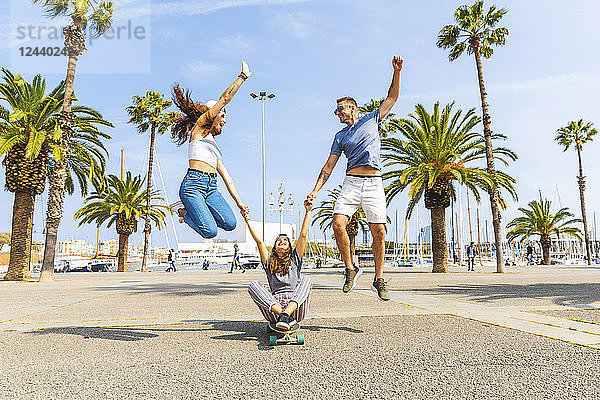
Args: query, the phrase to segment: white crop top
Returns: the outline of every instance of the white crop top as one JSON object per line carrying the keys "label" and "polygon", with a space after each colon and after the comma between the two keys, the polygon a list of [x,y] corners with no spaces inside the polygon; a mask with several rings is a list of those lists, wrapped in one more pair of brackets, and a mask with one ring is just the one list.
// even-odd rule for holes
{"label": "white crop top", "polygon": [[188,160],[195,160],[204,162],[210,165],[216,169],[217,167],[217,162],[222,158],[222,154],[211,133],[202,138],[190,141],[188,149]]}

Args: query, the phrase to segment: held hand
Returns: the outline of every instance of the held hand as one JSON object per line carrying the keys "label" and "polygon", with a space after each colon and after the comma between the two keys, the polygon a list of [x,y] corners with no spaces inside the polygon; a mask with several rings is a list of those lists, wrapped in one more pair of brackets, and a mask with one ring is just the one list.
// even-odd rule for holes
{"label": "held hand", "polygon": [[316,198],[317,194],[317,193],[313,191],[314,192],[309,193],[307,196],[306,200],[312,203],[315,198]]}
{"label": "held hand", "polygon": [[240,202],[238,205],[241,214],[244,219],[247,220],[249,219],[249,209],[245,204]]}
{"label": "held hand", "polygon": [[247,64],[243,59],[242,62],[242,71],[241,71],[246,77],[250,77],[252,73],[251,73]]}
{"label": "held hand", "polygon": [[312,209],[313,203],[307,199],[304,202],[304,206],[306,210],[306,212],[308,212]]}
{"label": "held hand", "polygon": [[404,60],[402,57],[398,56],[394,56],[392,60],[392,64],[394,71],[398,71],[398,72],[402,70]]}

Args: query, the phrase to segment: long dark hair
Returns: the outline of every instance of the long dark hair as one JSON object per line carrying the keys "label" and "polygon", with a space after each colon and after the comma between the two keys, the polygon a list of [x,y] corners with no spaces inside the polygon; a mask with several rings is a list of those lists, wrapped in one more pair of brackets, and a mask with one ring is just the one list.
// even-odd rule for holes
{"label": "long dark hair", "polygon": [[[171,134],[172,138],[178,145],[182,145],[187,141],[192,130],[197,120],[210,109],[209,107],[200,102],[194,102],[191,98],[191,94],[190,90],[183,91],[179,85],[180,84],[175,84],[172,89],[173,103],[183,112],[179,114],[171,128]],[[213,122],[211,118],[207,118],[205,123],[201,128],[209,130]]]}
{"label": "long dark hair", "polygon": [[[289,268],[291,264],[292,245],[290,240],[288,236],[284,234],[280,234],[276,239],[271,252],[269,264],[269,270],[271,274],[285,275],[289,272]],[[282,256],[280,257],[276,250],[276,242],[280,237],[284,237],[288,242],[289,247],[287,252]]]}

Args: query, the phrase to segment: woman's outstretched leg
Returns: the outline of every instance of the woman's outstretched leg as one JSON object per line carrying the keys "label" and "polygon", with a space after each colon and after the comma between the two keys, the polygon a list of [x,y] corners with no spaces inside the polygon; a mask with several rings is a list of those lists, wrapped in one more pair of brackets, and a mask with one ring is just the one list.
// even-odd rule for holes
{"label": "woman's outstretched leg", "polygon": [[[278,315],[282,310],[281,305],[275,298],[262,282],[256,280],[251,282],[248,288],[248,291],[251,297],[256,304],[267,321],[276,323]],[[279,312],[277,314],[274,309]]]}
{"label": "woman's outstretched leg", "polygon": [[210,176],[193,171],[189,171],[186,175],[180,187],[179,194],[186,211],[183,219],[188,225],[204,238],[214,238],[217,234],[217,224],[206,202],[205,197]]}
{"label": "woman's outstretched leg", "polygon": [[235,229],[237,223],[235,215],[226,200],[216,188],[216,183],[213,191],[212,189],[206,197],[206,203],[218,227],[226,231],[231,231]]}

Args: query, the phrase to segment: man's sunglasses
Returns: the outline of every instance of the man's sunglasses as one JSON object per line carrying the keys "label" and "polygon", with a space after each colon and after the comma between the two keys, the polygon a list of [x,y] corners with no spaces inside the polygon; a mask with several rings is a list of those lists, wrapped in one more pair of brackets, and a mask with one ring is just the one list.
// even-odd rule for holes
{"label": "man's sunglasses", "polygon": [[352,107],[352,105],[341,105],[339,106],[335,109],[334,109],[333,113],[337,115],[339,113],[346,107]]}

